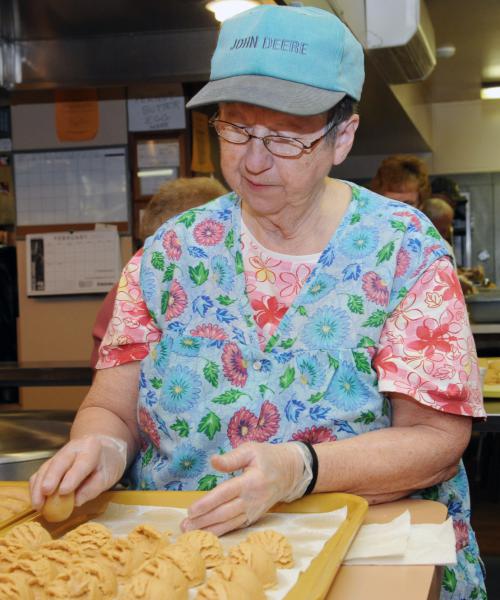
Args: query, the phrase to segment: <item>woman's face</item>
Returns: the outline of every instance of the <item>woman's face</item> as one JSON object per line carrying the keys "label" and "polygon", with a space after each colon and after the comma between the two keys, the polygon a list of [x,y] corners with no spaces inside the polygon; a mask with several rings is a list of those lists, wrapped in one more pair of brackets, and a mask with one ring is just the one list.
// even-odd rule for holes
{"label": "woman's face", "polygon": [[391,199],[397,200],[416,208],[420,208],[421,206],[420,195],[418,186],[418,182],[411,182],[401,186],[401,187],[396,190],[384,190],[383,195]]}
{"label": "woman's face", "polygon": [[[258,215],[269,216],[279,213],[287,208],[305,206],[318,197],[323,188],[325,179],[333,164],[339,164],[344,158],[348,151],[340,158],[337,141],[333,144],[323,138],[310,152],[305,152],[297,158],[286,158],[276,157],[267,150],[262,141],[252,138],[245,144],[237,145],[220,139],[221,157],[221,165],[224,176],[230,187],[239,194],[249,209]],[[251,134],[261,137],[268,135],[279,135],[298,138],[308,145],[323,134],[327,125],[325,114],[306,117],[295,116],[241,103],[226,103],[220,106],[219,119],[248,128]]]}

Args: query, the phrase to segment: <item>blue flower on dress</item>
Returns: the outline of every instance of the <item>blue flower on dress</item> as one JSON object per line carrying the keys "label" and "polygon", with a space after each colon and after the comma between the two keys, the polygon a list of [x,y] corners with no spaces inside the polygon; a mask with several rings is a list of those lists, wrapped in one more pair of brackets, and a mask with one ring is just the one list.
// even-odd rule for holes
{"label": "blue flower on dress", "polygon": [[285,407],[285,415],[288,421],[295,423],[297,423],[301,414],[305,409],[304,404],[300,401],[296,399],[292,399],[288,401]]}
{"label": "blue flower on dress", "polygon": [[163,409],[174,414],[182,413],[190,409],[196,404],[201,392],[201,383],[200,379],[195,372],[184,366],[178,365],[167,373],[164,379],[161,394],[160,403]]}
{"label": "blue flower on dress", "polygon": [[270,372],[272,368],[272,364],[270,360],[266,359],[262,359],[264,360],[260,360],[261,367],[260,370],[261,373],[268,373]]}
{"label": "blue flower on dress", "polygon": [[232,290],[234,286],[234,276],[230,267],[228,259],[224,256],[217,255],[211,259],[211,276],[217,286],[221,288],[223,291],[228,292]]}
{"label": "blue flower on dress", "polygon": [[377,229],[373,227],[356,226],[349,229],[340,241],[340,248],[343,253],[350,258],[357,259],[366,257],[372,253],[378,246],[379,236]]}
{"label": "blue flower on dress", "polygon": [[170,491],[182,491],[183,489],[183,484],[182,482],[177,480],[178,481],[170,481],[168,482],[163,486],[165,490]]}
{"label": "blue flower on dress", "polygon": [[141,269],[141,274],[140,279],[142,291],[145,301],[148,302],[152,300],[155,296],[156,290],[157,288],[156,283],[156,279],[155,275],[154,270],[145,265],[145,261],[143,261]]}
{"label": "blue flower on dress", "polygon": [[156,368],[161,371],[163,370],[168,360],[172,344],[172,339],[165,336],[162,340],[153,347],[150,353],[153,360]]}
{"label": "blue flower on dress", "polygon": [[303,384],[313,389],[319,389],[325,381],[325,372],[315,356],[305,356],[300,358],[297,362],[299,373],[298,381]]}
{"label": "blue flower on dress", "polygon": [[420,253],[422,245],[420,240],[417,238],[411,238],[408,243],[408,247],[411,251],[416,253]]}
{"label": "blue flower on dress", "polygon": [[371,199],[367,196],[363,195],[364,196],[358,196],[357,198],[353,196],[354,200],[355,198],[356,204],[356,209],[366,211],[372,207],[373,203]]}
{"label": "blue flower on dress", "polygon": [[343,276],[343,281],[347,281],[352,280],[357,281],[361,274],[361,267],[358,263],[353,263],[348,265],[344,268],[342,272]]}
{"label": "blue flower on dress", "polygon": [[198,355],[200,350],[201,344],[201,339],[189,336],[184,336],[179,338],[176,338],[173,344],[173,350],[178,354],[182,356],[186,356],[193,357]]}
{"label": "blue flower on dress", "polygon": [[192,478],[200,475],[205,469],[207,462],[207,453],[201,450],[188,443],[183,443],[176,448],[173,452],[169,469],[172,476],[181,479]]}
{"label": "blue flower on dress", "polygon": [[157,486],[151,474],[150,473],[143,470],[139,481],[139,486],[138,486],[140,490],[156,490]]}
{"label": "blue flower on dress", "polygon": [[332,265],[335,259],[335,251],[333,245],[330,244],[326,246],[326,247],[321,254],[318,262],[323,265],[327,267]]}
{"label": "blue flower on dress", "polygon": [[370,396],[369,391],[365,385],[359,378],[358,372],[354,366],[346,362],[342,362],[335,374],[332,381],[329,386],[325,395],[325,400],[329,401],[336,407],[348,412],[354,411],[360,408],[369,400]]}
{"label": "blue flower on dress", "polygon": [[327,306],[316,311],[305,326],[303,332],[304,341],[309,344],[311,349],[317,349],[334,350],[340,347],[345,346],[345,342],[350,333],[349,317],[344,310]]}
{"label": "blue flower on dress", "polygon": [[334,289],[338,282],[338,279],[330,275],[323,273],[314,278],[314,280],[307,288],[302,298],[302,302],[305,304],[310,304],[326,296]]}

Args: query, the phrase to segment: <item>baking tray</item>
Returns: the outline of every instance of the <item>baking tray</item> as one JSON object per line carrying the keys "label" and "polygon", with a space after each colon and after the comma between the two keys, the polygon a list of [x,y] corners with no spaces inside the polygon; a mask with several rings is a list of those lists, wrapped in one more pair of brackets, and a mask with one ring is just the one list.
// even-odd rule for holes
{"label": "baking tray", "polygon": [[[24,520],[25,518],[35,514],[35,512],[33,508],[30,507],[22,511],[15,513],[10,517],[8,519],[0,520],[0,531],[14,524],[21,520]],[[29,485],[28,482],[8,481],[0,481],[0,496],[5,488],[18,488],[27,489]]]}
{"label": "baking tray", "polygon": [[[347,506],[347,517],[335,534],[325,544],[321,552],[312,560],[308,569],[299,575],[296,585],[285,595],[284,600],[323,600],[329,591],[336,574],[350,545],[363,521],[368,505],[366,500],[358,496],[340,493],[324,493],[311,495],[290,503],[277,504],[271,512],[290,513],[317,513],[333,511]],[[37,521],[45,527],[55,539],[78,525],[103,513],[110,502],[128,505],[138,505],[186,508],[207,492],[136,491],[112,491],[104,493],[97,498],[76,509],[67,521],[60,523],[47,523],[39,513],[33,513],[0,529],[0,537],[6,534],[12,527],[27,521]]]}

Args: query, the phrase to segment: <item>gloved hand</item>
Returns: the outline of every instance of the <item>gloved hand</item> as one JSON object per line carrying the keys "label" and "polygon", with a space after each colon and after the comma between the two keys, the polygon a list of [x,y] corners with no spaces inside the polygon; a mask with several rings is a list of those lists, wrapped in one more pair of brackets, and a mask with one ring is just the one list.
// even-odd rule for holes
{"label": "gloved hand", "polygon": [[80,438],[74,439],[69,442],[41,467],[30,479],[31,498],[33,507],[39,511],[42,507],[46,498],[51,495],[57,490],[63,495],[75,491],[75,505],[79,506],[113,486],[123,476],[127,463],[127,445],[125,441],[110,436],[99,434],[90,434]]}
{"label": "gloved hand", "polygon": [[220,484],[188,509],[188,518],[183,521],[181,528],[185,531],[195,529],[207,529],[218,535],[238,528],[245,527],[256,521],[275,504],[280,501],[290,502],[303,495],[312,477],[312,473],[309,464],[308,451],[303,444],[294,442],[279,444],[248,442],[225,454],[211,456],[212,467],[227,474],[241,469],[243,473]]}

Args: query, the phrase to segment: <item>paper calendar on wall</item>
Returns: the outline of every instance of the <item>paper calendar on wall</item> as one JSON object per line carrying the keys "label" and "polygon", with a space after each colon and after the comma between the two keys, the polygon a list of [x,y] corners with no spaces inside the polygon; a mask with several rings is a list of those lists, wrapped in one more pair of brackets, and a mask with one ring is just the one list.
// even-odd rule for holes
{"label": "paper calendar on wall", "polygon": [[121,273],[121,259],[119,237],[115,230],[99,230],[36,234],[26,235],[27,285],[27,296],[33,296],[105,293],[118,281]]}

